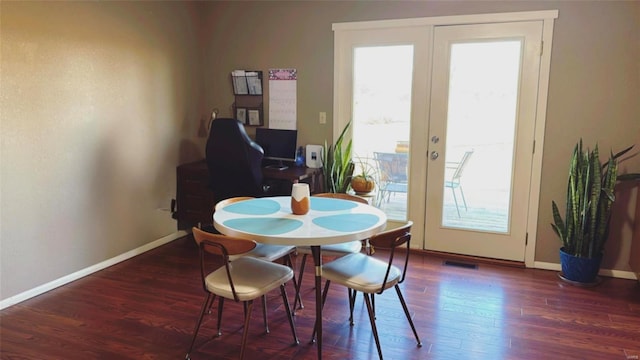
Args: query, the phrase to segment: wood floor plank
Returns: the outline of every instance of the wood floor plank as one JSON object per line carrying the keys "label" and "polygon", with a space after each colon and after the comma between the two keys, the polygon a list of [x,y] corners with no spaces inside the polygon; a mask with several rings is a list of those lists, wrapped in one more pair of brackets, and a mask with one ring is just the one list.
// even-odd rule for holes
{"label": "wood floor plank", "polygon": [[[604,278],[599,286],[591,288],[574,287],[562,282],[553,271],[517,268],[481,263],[474,269],[443,265],[443,258],[423,253],[412,254],[406,281],[401,287],[424,347],[418,348],[394,290],[376,297],[377,323],[385,359],[627,359],[640,353],[640,288],[638,281]],[[197,249],[191,237],[185,237],[124,262],[3,310],[0,314],[0,359],[42,360],[53,359],[184,359],[204,296],[197,261]],[[306,308],[296,310],[295,322],[301,344],[294,345],[280,294],[276,291],[268,294],[269,334],[264,331],[260,304],[256,302],[249,330],[248,359],[316,359],[316,348],[310,341],[315,315],[315,297],[312,271],[307,271],[304,276],[302,296]],[[354,311],[355,326],[349,326],[346,288],[332,284],[323,315],[324,355],[326,359],[377,359],[377,353],[366,308],[360,295]],[[221,337],[215,336],[216,310],[206,316],[191,359],[238,359],[242,333],[242,305],[226,301],[224,311]],[[287,292],[291,302],[294,293],[292,284],[287,284]],[[380,250],[375,256],[386,255]]]}

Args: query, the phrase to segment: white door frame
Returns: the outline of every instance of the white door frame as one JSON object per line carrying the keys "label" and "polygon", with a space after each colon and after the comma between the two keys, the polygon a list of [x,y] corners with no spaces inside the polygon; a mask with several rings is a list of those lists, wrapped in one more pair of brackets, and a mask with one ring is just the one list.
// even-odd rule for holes
{"label": "white door frame", "polygon": [[[351,80],[345,76],[344,65],[345,56],[349,56],[351,49],[346,39],[352,34],[359,31],[417,27],[424,31],[424,40],[430,50],[433,45],[433,27],[440,25],[455,25],[526,21],[543,21],[543,28],[538,93],[538,102],[536,107],[535,144],[532,166],[532,175],[528,206],[527,231],[528,242],[525,248],[525,266],[534,267],[539,207],[539,198],[545,126],[553,31],[554,22],[558,15],[558,10],[541,11],[448,16],[342,23],[335,23],[332,27],[334,34],[334,74],[333,135],[335,139],[351,117]],[[424,96],[418,102],[414,91],[412,103],[421,105],[412,105],[411,146],[411,186],[409,190],[413,199],[425,199],[426,175],[417,173],[427,170],[427,153],[421,154],[419,149],[415,149],[421,141],[427,141],[426,121],[416,121],[417,116],[427,120],[428,106],[431,100],[429,91],[431,79],[426,75],[427,84],[413,84]],[[425,219],[425,204],[417,201],[411,201],[408,205],[409,216],[414,219]],[[424,238],[423,227],[415,226],[412,231],[415,240],[411,247],[424,249]],[[427,58],[425,64],[414,63],[416,69],[432,69],[431,59]]]}

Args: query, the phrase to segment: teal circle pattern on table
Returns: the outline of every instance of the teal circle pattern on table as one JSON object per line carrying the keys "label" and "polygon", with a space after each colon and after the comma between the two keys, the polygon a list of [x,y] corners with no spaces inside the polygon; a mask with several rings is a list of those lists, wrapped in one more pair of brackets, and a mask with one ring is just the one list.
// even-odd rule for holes
{"label": "teal circle pattern on table", "polygon": [[280,207],[279,203],[273,200],[267,199],[254,199],[250,200],[251,204],[249,207],[244,200],[236,203],[230,204],[224,207],[224,211],[232,213],[247,215],[266,215],[273,214],[279,211]]}
{"label": "teal circle pattern on table", "polygon": [[315,197],[311,196],[311,209],[318,211],[336,211],[347,210],[352,209],[358,206],[357,202],[335,199],[331,198]]}
{"label": "teal circle pattern on table", "polygon": [[350,232],[362,230],[372,227],[379,221],[379,217],[371,214],[340,214],[336,215],[332,215],[319,217],[313,219],[313,223],[321,227],[331,230],[343,232]]}
{"label": "teal circle pattern on table", "polygon": [[303,221],[293,219],[266,217],[262,217],[258,218],[240,218],[227,220],[223,222],[225,226],[233,229],[237,229],[246,232],[264,235],[276,235],[285,234],[299,228],[303,225]]}

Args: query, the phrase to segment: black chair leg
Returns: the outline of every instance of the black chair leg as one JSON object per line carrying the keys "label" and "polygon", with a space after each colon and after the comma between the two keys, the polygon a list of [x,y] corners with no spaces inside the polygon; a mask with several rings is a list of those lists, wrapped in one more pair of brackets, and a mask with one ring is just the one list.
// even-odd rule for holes
{"label": "black chair leg", "polygon": [[377,328],[375,321],[375,316],[373,311],[372,304],[370,298],[371,294],[365,293],[363,293],[365,300],[366,305],[368,310],[371,326],[380,360],[384,359],[383,358]]}
{"label": "black chair leg", "polygon": [[350,326],[354,325],[353,317],[353,313],[357,294],[357,291],[350,289],[352,288],[347,288],[348,290],[349,295],[350,315],[349,320]]}
{"label": "black chair leg", "polygon": [[406,316],[414,334],[417,341],[417,346],[422,348],[422,344],[410,315],[409,311],[403,296],[398,285],[395,285],[395,288],[403,308]]}
{"label": "black chair leg", "polygon": [[[293,279],[292,277],[295,293],[294,305],[292,310],[293,312],[294,317],[295,315],[296,303],[298,302],[300,303],[300,307],[303,308],[302,302],[299,291],[300,287],[299,283],[301,278],[299,274],[298,279],[296,279],[295,272],[293,277]],[[285,264],[291,268],[292,270],[294,269],[293,262],[291,256],[291,254],[288,254],[285,259]]]}
{"label": "black chair leg", "polygon": [[266,295],[264,295],[262,296],[263,314],[263,318],[265,329],[265,333],[267,334],[271,333],[270,332],[268,325],[267,310],[267,306]]}
{"label": "black chair leg", "polygon": [[376,315],[374,314],[376,314],[375,307],[375,294],[371,294],[371,296],[372,310],[374,315],[374,319],[377,319]]}
{"label": "black chair leg", "polygon": [[294,315],[297,308],[296,306],[299,302],[299,308],[303,310],[304,306],[301,299],[300,292],[305,266],[307,257],[307,254],[303,254],[302,260],[301,261],[297,284],[294,282],[296,292],[294,302],[293,309]]}
{"label": "black chair leg", "polygon": [[299,344],[299,339],[296,332],[295,325],[293,321],[293,314],[291,310],[290,306],[286,292],[285,286],[281,285],[280,287],[284,305],[287,313],[287,315],[290,325],[294,339],[294,344]]}
{"label": "black chair leg", "polygon": [[201,311],[200,315],[197,322],[196,326],[194,330],[194,333],[191,344],[185,357],[186,360],[190,359],[190,354],[193,349],[202,321],[208,307],[212,294],[208,292],[208,294],[205,298]]}
{"label": "black chair leg", "polygon": [[242,340],[240,358],[241,360],[244,358],[244,354],[246,345],[247,337],[248,339],[249,326],[251,315],[251,313],[253,309],[253,300],[248,300],[250,301],[244,302],[244,306],[245,320],[244,324]]}
{"label": "black chair leg", "polygon": [[[330,284],[330,280],[326,280],[324,290],[322,296],[322,304],[321,302],[322,309],[324,308],[324,304],[325,304],[328,291]],[[316,340],[316,328],[318,319],[317,318],[315,323],[314,321],[314,325],[311,339],[310,343],[314,343]]]}
{"label": "black chair leg", "polygon": [[222,314],[224,303],[224,299],[223,297],[219,297],[218,306],[218,315],[217,320],[218,324],[217,327],[217,336],[222,336],[221,329]]}
{"label": "black chair leg", "polygon": [[216,297],[216,295],[212,295],[210,300],[208,306],[207,314],[211,314],[212,311],[211,310],[215,301]]}

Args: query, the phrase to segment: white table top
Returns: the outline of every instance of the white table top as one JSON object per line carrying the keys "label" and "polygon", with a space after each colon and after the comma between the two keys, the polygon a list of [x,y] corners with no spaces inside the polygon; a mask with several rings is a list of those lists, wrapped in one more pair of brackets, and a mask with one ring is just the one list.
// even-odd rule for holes
{"label": "white table top", "polygon": [[365,239],[385,229],[387,219],[385,213],[372,206],[347,200],[330,198],[311,197],[310,211],[305,215],[295,215],[291,213],[290,196],[257,198],[230,204],[214,212],[214,225],[217,230],[226,235],[249,239],[264,243],[282,245],[318,246]]}

